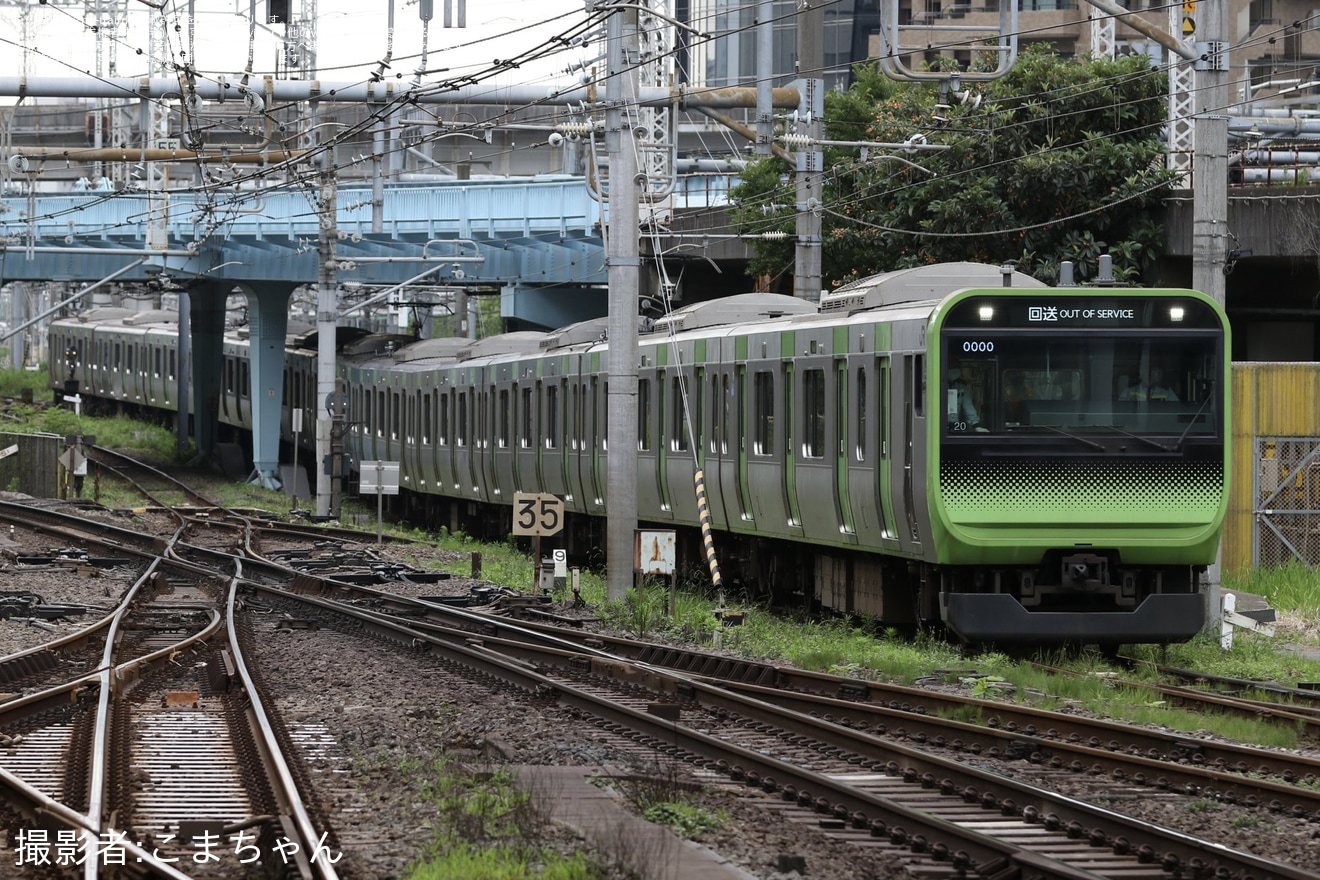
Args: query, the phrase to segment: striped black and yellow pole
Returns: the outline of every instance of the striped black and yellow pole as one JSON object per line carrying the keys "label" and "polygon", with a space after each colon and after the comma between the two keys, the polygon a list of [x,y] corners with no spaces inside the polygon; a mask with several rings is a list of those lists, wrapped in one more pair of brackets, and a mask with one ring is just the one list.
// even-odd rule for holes
{"label": "striped black and yellow pole", "polygon": [[704,473],[699,467],[695,472],[695,488],[703,543],[713,586],[717,589],[722,589],[722,579],[719,563],[716,555],[704,482]]}

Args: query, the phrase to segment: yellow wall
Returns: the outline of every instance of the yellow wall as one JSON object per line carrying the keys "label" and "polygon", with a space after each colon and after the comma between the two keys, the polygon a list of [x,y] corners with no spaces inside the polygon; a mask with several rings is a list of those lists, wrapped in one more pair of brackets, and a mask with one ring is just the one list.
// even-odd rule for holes
{"label": "yellow wall", "polygon": [[1251,567],[1254,500],[1252,496],[1258,464],[1255,458],[1256,436],[1320,437],[1320,363],[1245,362],[1233,364],[1232,375],[1231,485],[1229,504],[1221,546],[1221,561],[1224,572],[1240,572]]}

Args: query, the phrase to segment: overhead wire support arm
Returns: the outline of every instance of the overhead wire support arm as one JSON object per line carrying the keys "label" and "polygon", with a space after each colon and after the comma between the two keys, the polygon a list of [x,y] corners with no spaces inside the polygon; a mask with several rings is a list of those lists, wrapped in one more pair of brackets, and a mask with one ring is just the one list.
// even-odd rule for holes
{"label": "overhead wire support arm", "polygon": [[1202,60],[1203,53],[1194,50],[1181,40],[1176,38],[1142,18],[1137,10],[1130,10],[1108,0],[1085,0],[1085,2],[1108,15],[1122,19],[1124,24],[1155,41],[1165,48],[1183,58],[1194,62]]}

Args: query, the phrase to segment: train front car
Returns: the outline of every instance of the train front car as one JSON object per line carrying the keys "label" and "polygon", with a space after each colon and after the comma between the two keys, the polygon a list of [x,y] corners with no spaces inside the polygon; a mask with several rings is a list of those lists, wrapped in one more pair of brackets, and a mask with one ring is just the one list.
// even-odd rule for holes
{"label": "train front car", "polygon": [[927,383],[932,423],[929,435],[931,519],[938,560],[942,617],[949,628],[966,641],[986,643],[1162,643],[1186,641],[1204,627],[1208,608],[1198,577],[1214,561],[1228,499],[1228,323],[1222,309],[1207,297],[1190,290],[982,288],[962,291],[945,299],[931,316]]}

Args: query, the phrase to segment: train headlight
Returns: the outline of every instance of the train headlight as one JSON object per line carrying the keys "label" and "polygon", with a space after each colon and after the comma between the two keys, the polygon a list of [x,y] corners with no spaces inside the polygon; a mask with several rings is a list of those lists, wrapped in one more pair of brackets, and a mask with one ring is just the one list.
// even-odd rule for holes
{"label": "train headlight", "polygon": [[1185,312],[1184,308],[1180,306],[1171,306],[1169,312],[1169,317],[1172,322],[1180,322],[1184,319]]}
{"label": "train headlight", "polygon": [[989,321],[993,319],[994,313],[994,307],[989,305],[984,305],[979,308],[979,316],[982,321]]}

